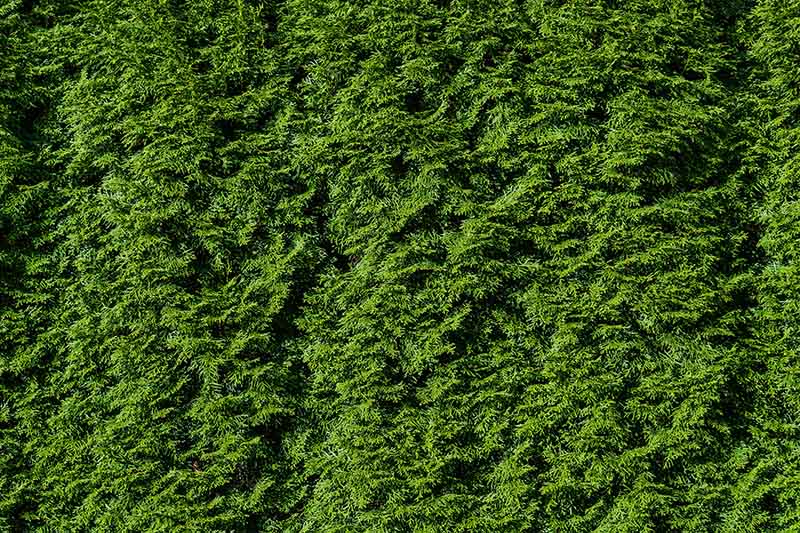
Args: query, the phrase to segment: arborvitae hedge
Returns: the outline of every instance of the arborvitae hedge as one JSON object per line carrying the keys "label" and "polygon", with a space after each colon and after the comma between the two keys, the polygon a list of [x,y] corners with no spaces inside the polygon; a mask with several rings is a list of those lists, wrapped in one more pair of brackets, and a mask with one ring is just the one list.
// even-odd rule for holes
{"label": "arborvitae hedge", "polygon": [[546,532],[800,531],[800,2],[793,0],[0,0],[0,531]]}

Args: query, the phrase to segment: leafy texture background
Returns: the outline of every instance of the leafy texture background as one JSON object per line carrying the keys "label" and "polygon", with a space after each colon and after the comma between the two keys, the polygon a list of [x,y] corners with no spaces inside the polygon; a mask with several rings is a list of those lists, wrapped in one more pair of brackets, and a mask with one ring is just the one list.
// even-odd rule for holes
{"label": "leafy texture background", "polygon": [[794,0],[136,0],[0,0],[0,531],[548,532],[797,531],[800,526],[800,131],[800,3]]}

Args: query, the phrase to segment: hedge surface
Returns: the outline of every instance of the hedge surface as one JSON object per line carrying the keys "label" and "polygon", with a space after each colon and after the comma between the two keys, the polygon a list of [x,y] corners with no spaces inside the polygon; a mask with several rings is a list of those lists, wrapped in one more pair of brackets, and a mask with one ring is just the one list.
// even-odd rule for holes
{"label": "hedge surface", "polygon": [[0,0],[0,531],[393,532],[800,532],[800,1],[779,0]]}

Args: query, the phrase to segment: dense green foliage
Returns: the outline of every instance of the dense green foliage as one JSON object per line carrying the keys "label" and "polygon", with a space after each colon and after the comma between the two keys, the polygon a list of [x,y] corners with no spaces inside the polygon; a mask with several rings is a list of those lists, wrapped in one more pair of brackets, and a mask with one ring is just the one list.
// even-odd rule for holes
{"label": "dense green foliage", "polygon": [[553,532],[800,531],[800,0],[0,0],[0,531]]}

